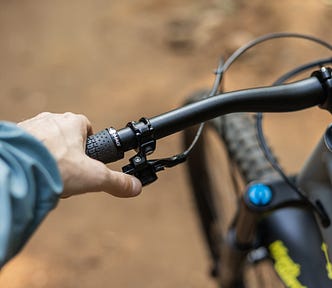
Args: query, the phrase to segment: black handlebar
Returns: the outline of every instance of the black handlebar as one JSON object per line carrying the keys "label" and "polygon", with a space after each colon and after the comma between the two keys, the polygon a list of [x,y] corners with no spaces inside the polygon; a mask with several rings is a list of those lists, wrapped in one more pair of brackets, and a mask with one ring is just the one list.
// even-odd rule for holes
{"label": "black handlebar", "polygon": [[327,101],[327,97],[331,92],[331,87],[326,87],[326,83],[319,77],[311,77],[306,79],[292,83],[277,86],[249,89],[225,93],[201,100],[152,118],[148,120],[145,118],[139,122],[133,122],[125,128],[118,131],[112,128],[106,129],[94,135],[89,136],[87,140],[86,151],[87,155],[102,162],[107,163],[113,162],[123,158],[125,152],[129,150],[137,148],[140,144],[138,134],[147,135],[152,135],[154,140],[159,139],[182,130],[190,126],[203,122],[221,115],[236,112],[287,112],[300,110],[318,105],[323,105]]}

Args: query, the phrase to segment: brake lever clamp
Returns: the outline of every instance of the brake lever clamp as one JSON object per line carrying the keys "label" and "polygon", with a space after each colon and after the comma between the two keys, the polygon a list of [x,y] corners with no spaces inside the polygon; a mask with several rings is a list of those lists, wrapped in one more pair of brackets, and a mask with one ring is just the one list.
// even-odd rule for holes
{"label": "brake lever clamp", "polygon": [[122,171],[127,174],[133,175],[138,178],[141,182],[143,186],[149,184],[153,182],[157,179],[156,171],[153,166],[148,161],[146,156],[153,153],[156,147],[156,141],[154,135],[154,130],[150,122],[147,118],[142,118],[137,122],[130,122],[126,125],[134,132],[137,142],[137,154],[133,157],[129,159],[129,164],[123,167],[122,166]]}
{"label": "brake lever clamp", "polygon": [[167,158],[159,159],[148,160],[147,156],[153,153],[156,147],[156,141],[154,135],[154,130],[150,122],[147,118],[141,118],[139,122],[131,122],[127,124],[127,127],[131,128],[135,134],[137,141],[137,154],[128,160],[130,163],[122,168],[122,171],[127,174],[133,175],[140,180],[143,186],[147,185],[153,182],[158,179],[157,172],[164,170],[166,167],[169,168],[179,164],[186,160],[186,156],[182,154]]}

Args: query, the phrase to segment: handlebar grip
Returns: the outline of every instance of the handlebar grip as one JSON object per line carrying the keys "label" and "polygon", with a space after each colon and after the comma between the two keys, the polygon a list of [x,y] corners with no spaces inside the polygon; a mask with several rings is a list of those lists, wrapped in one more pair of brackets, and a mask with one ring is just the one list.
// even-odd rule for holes
{"label": "handlebar grip", "polygon": [[114,133],[115,129],[109,128],[110,129],[105,129],[101,131],[96,134],[92,135],[87,138],[86,149],[86,154],[90,157],[106,164],[107,163],[114,162],[124,157],[124,153],[118,148],[114,139]]}

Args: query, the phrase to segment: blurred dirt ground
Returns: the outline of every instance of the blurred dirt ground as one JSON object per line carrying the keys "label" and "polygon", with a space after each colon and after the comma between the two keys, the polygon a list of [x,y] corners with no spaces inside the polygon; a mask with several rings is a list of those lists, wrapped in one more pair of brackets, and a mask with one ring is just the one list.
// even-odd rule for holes
{"label": "blurred dirt ground", "polygon": [[[240,45],[264,33],[279,31],[305,32],[332,41],[331,27],[332,1],[305,0],[254,1],[232,0],[112,0],[33,1],[0,0],[0,119],[19,121],[43,111],[62,112],[71,111],[88,115],[96,131],[111,125],[120,129],[129,121],[145,116],[150,117],[179,106],[189,92],[202,87],[210,87],[213,80],[213,71],[221,55],[227,56]],[[60,201],[57,209],[52,212],[22,252],[0,272],[0,288],[33,288],[142,287],[146,288],[187,287],[215,287],[208,276],[209,265],[195,217],[183,166],[161,173],[158,182],[146,188],[140,197],[128,200],[118,199],[102,194],[87,195]],[[275,42],[247,55],[226,77],[226,89],[234,89],[269,84],[277,76],[300,63],[328,55],[323,49],[292,40]],[[312,109],[305,112],[283,115],[270,115],[267,119],[266,129],[283,165],[292,173],[299,168],[321,135],[330,117],[326,112]],[[158,155],[171,155],[181,150],[178,135],[158,143]],[[118,170],[124,162],[110,166]]]}

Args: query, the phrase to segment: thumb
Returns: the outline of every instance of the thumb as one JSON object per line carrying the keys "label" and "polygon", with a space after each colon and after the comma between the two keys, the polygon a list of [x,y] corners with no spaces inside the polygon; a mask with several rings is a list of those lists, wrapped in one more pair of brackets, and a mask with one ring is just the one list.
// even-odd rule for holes
{"label": "thumb", "polygon": [[105,166],[108,171],[106,172],[108,172],[103,182],[103,188],[102,190],[114,196],[121,197],[132,197],[136,196],[141,193],[142,187],[141,183],[138,179],[133,176],[122,173],[121,172],[113,171],[109,169]]}
{"label": "thumb", "polygon": [[136,178],[130,175],[120,172],[114,171],[110,169],[104,164],[100,162],[87,157],[88,165],[90,171],[89,175],[86,179],[87,183],[87,187],[86,187],[88,191],[103,191],[108,193],[114,196],[121,197],[132,197],[136,196],[141,192],[142,188],[141,182]]}

